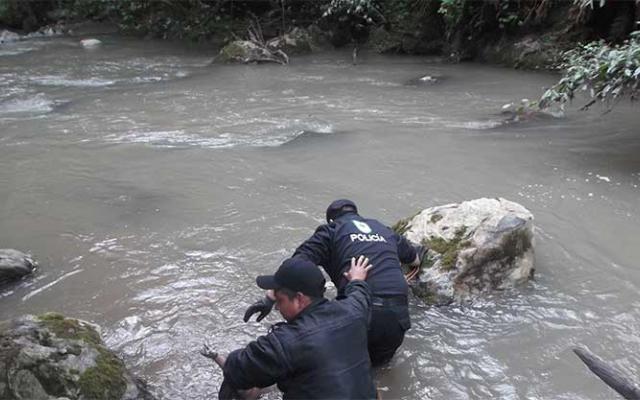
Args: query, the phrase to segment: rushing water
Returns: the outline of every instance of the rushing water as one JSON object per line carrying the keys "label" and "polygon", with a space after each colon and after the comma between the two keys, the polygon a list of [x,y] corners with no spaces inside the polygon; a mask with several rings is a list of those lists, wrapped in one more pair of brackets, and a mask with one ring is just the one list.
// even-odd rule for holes
{"label": "rushing water", "polygon": [[[294,58],[290,66],[211,66],[212,52],[161,43],[105,37],[102,48],[84,50],[75,38],[36,39],[0,46],[0,247],[30,251],[42,265],[33,277],[0,291],[0,313],[3,319],[22,314],[55,311],[101,324],[107,343],[119,352],[133,371],[148,380],[157,397],[169,399],[215,399],[221,372],[197,353],[205,340],[224,353],[243,345],[279,320],[277,311],[261,323],[241,323],[243,310],[262,294],[253,283],[255,275],[272,272],[321,221],[327,204],[336,197],[355,199],[363,214],[391,223],[422,208],[486,196],[501,196],[525,205],[536,217],[536,281],[524,287],[495,295],[465,307],[428,308],[412,300],[413,327],[392,364],[376,373],[384,398],[474,399],[479,398],[610,399],[614,393],[587,371],[570,349],[583,344],[631,375],[640,376],[640,302],[637,295],[640,285],[640,143],[638,107],[621,102],[610,114],[597,107],[586,113],[570,109],[566,116],[500,126],[500,106],[523,97],[535,98],[556,76],[474,64],[448,65],[432,59],[365,55],[362,65],[351,66],[348,52]],[[423,75],[442,77],[437,84],[405,85]]]}

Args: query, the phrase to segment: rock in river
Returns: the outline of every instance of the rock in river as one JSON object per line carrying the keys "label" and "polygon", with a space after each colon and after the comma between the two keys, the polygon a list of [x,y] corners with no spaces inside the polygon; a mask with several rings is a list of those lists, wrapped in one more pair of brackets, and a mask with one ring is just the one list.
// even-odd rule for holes
{"label": "rock in river", "polygon": [[424,209],[413,217],[399,221],[394,228],[405,235],[412,243],[425,245],[429,250],[412,288],[415,294],[433,304],[445,304],[469,300],[479,294],[498,289],[504,289],[529,280],[534,274],[534,250],[533,215],[521,205],[501,198],[483,198],[456,204],[451,204]]}
{"label": "rock in river", "polygon": [[17,250],[9,249],[0,249],[0,284],[1,284],[18,279],[32,272],[37,267],[37,263],[28,255]]}
{"label": "rock in river", "polygon": [[49,313],[38,316],[28,315],[0,323],[0,398],[8,400],[29,399],[33,400],[56,399],[82,400],[153,399],[142,382],[134,378],[126,369],[122,361],[104,345],[94,325],[84,321],[66,318],[59,314]]}

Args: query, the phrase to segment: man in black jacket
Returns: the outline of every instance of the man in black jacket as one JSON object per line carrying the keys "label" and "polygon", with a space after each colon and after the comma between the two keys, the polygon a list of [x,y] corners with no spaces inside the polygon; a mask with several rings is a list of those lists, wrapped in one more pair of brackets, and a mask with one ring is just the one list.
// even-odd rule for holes
{"label": "man in black jacket", "polygon": [[[410,327],[407,296],[408,286],[400,267],[401,263],[419,265],[420,259],[418,252],[408,241],[377,220],[364,218],[359,215],[355,203],[342,198],[331,203],[326,212],[327,223],[318,227],[313,235],[297,248],[292,257],[303,257],[318,265],[322,266],[338,289],[338,298],[344,296],[347,282],[343,274],[348,268],[351,258],[364,254],[376,268],[368,275],[367,280],[372,292],[372,316],[368,338],[368,347],[373,367],[389,362],[403,341],[405,333]],[[250,307],[245,314],[245,322],[255,313],[260,312],[258,321],[268,314],[272,303],[268,296]]]}
{"label": "man in black jacket", "polygon": [[371,266],[364,257],[350,260],[350,269],[343,274],[347,282],[343,289],[345,298],[340,301],[329,301],[323,297],[325,281],[321,272],[315,264],[303,258],[292,258],[285,261],[273,276],[258,276],[256,284],[263,289],[272,290],[278,309],[287,322],[276,324],[266,336],[262,336],[244,348],[230,353],[224,365],[224,379],[219,395],[220,399],[231,398],[236,390],[245,390],[255,387],[266,387],[276,383],[283,394],[283,399],[375,399],[376,395],[367,348],[367,334],[370,311],[371,296],[368,284],[364,281]]}

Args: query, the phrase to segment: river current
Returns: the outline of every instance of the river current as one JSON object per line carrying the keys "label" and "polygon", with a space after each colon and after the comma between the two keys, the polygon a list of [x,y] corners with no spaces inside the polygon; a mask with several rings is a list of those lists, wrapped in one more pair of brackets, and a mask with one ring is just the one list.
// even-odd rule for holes
{"label": "river current", "polygon": [[[323,220],[325,207],[335,198],[352,198],[365,216],[376,217],[390,224],[423,208],[482,197],[504,197],[526,206],[535,216],[536,280],[523,287],[491,295],[470,305],[432,308],[411,300],[412,328],[391,365],[375,372],[384,399],[609,399],[616,395],[583,366],[570,349],[583,344],[633,377],[640,376],[640,268],[640,143],[638,106],[622,101],[610,112],[596,105],[586,112],[576,110],[584,101],[578,99],[563,116],[502,125],[501,106],[525,98],[537,98],[558,76],[476,64],[449,65],[432,58],[365,55],[360,65],[351,65],[348,51],[292,58],[291,65],[209,65],[214,51],[166,43],[105,36],[101,48],[83,50],[76,37],[38,38],[0,45],[0,247],[31,252],[41,265],[36,275],[0,291],[0,315],[4,319],[27,313],[54,311],[100,324],[106,343],[120,354],[133,372],[146,380],[161,399],[215,399],[221,372],[197,353],[205,340],[224,353],[244,345],[280,319],[276,311],[261,323],[241,321],[245,308],[262,295],[254,280],[257,274],[271,273]],[[434,84],[410,84],[421,76],[438,77]]]}

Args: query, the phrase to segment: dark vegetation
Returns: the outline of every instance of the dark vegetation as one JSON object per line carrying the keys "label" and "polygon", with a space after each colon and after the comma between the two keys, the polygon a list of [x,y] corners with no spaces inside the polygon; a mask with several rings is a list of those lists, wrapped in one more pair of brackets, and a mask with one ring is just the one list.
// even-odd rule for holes
{"label": "dark vegetation", "polygon": [[219,44],[244,36],[250,23],[259,23],[265,38],[275,37],[296,27],[306,28],[311,26],[324,33],[334,46],[366,43],[370,48],[382,52],[441,55],[453,61],[483,60],[527,68],[561,68],[568,71],[561,82],[544,95],[539,104],[562,103],[572,99],[576,90],[586,88],[593,99],[609,101],[624,95],[635,95],[640,71],[637,66],[640,55],[637,36],[631,36],[640,16],[640,5],[632,0],[288,0],[0,0],[0,27],[27,32],[48,24],[92,20],[113,22],[125,33],[153,38],[178,39]]}

